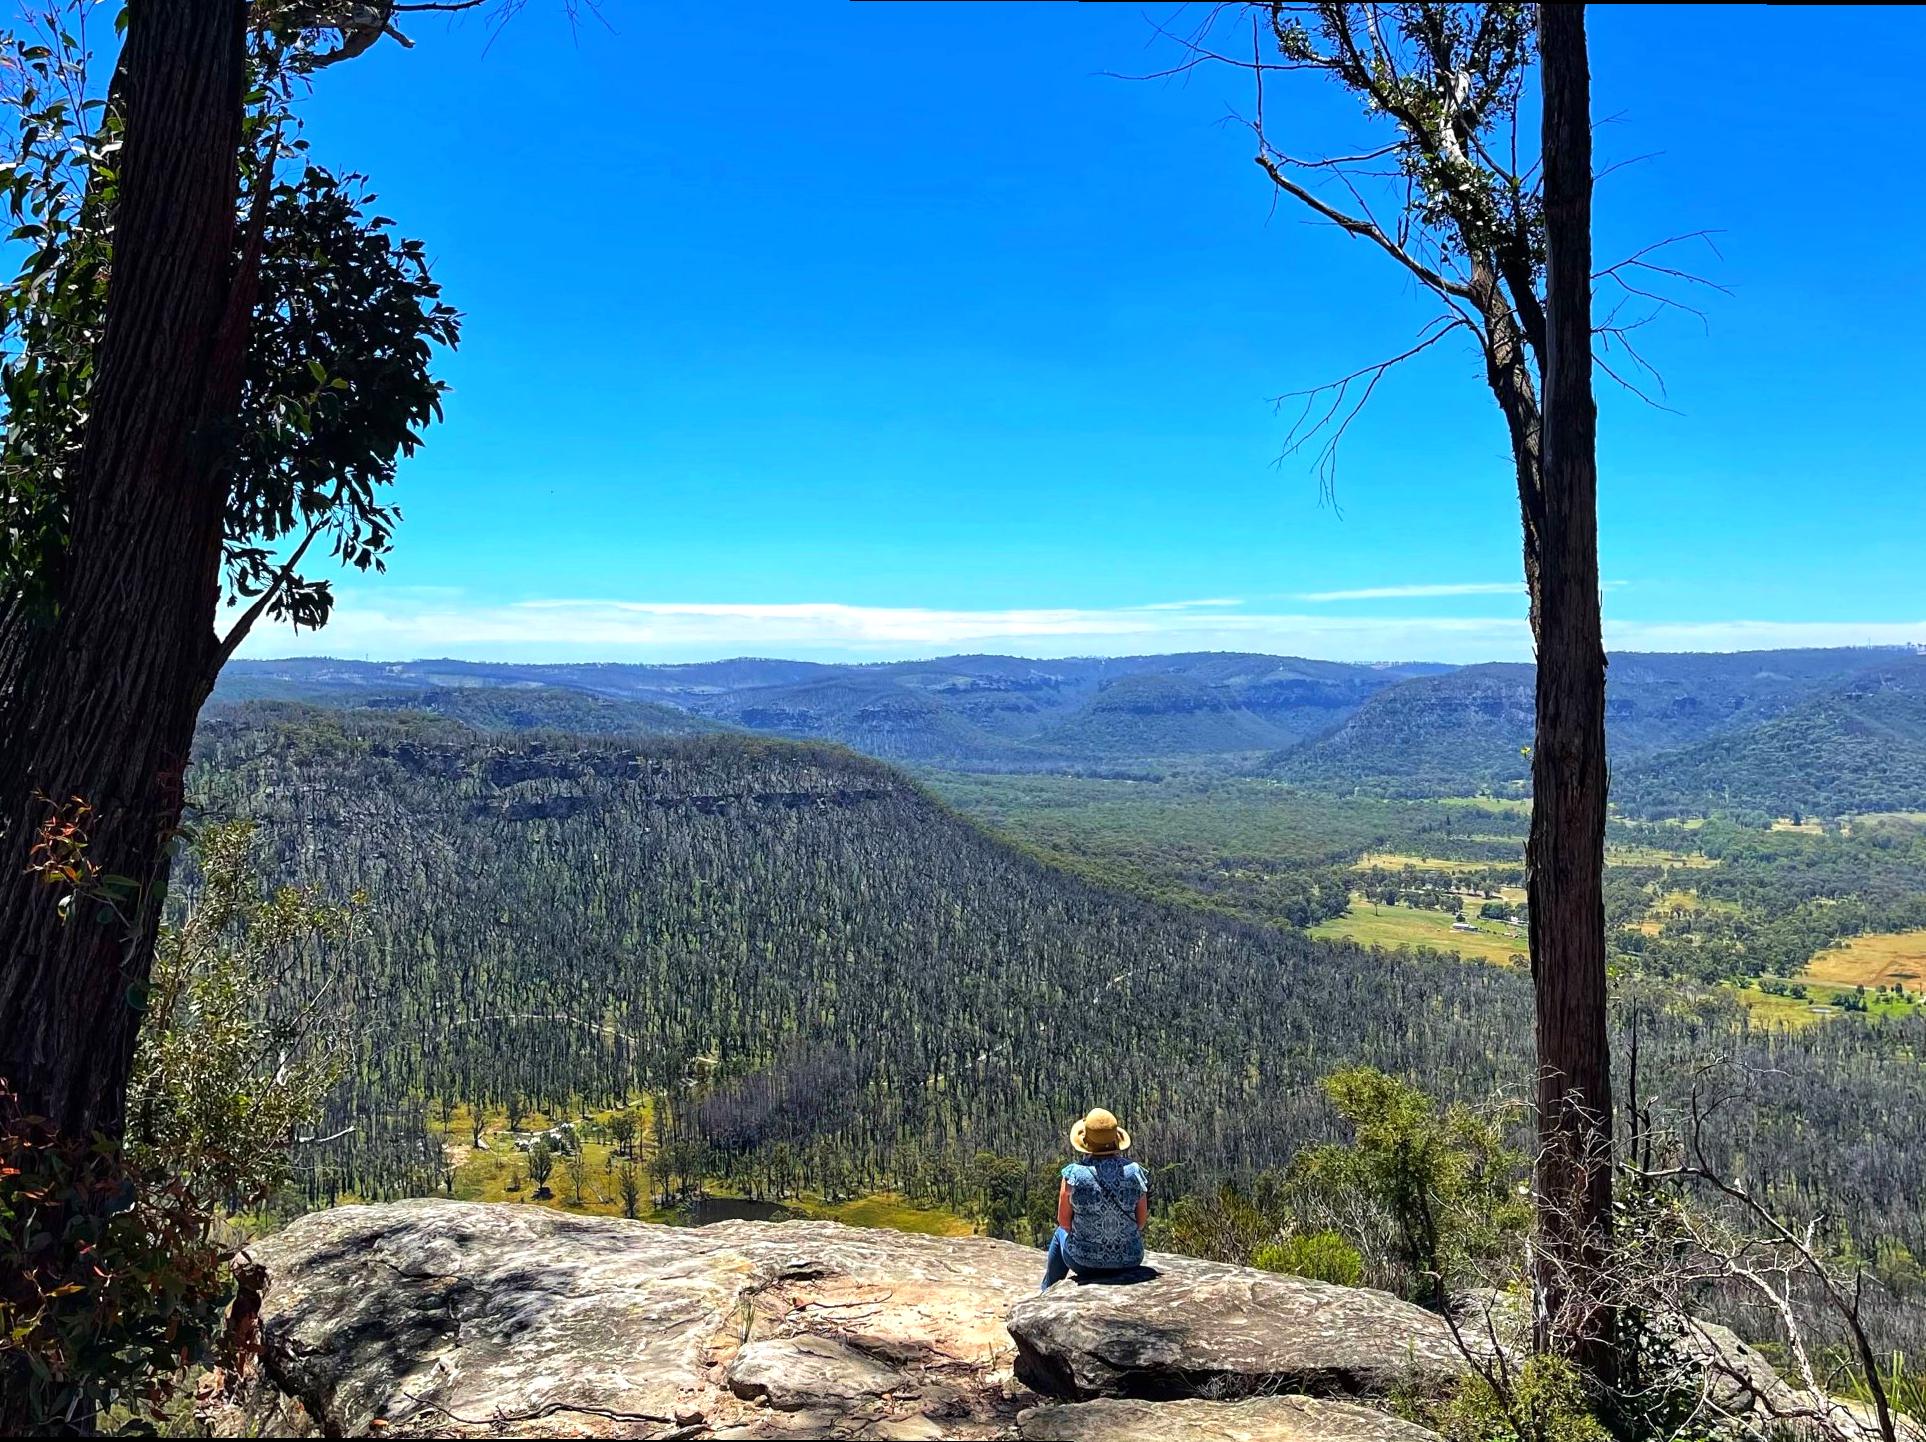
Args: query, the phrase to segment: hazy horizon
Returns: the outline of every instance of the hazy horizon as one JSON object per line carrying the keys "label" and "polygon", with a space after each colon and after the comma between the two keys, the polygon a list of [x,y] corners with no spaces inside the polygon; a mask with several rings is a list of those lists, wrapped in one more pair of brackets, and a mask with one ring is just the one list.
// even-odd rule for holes
{"label": "hazy horizon", "polygon": [[[1179,650],[1072,652],[1050,655],[995,650],[951,651],[856,659],[830,659],[794,654],[736,652],[669,659],[624,659],[588,656],[560,659],[446,654],[379,657],[316,652],[236,657],[238,663],[265,665],[312,663],[397,666],[449,663],[468,665],[548,667],[587,666],[695,666],[740,663],[799,663],[847,667],[882,667],[977,659],[995,659],[1045,662],[1096,661],[1211,655],[1244,655],[1283,661],[1303,661],[1384,669],[1402,666],[1433,665],[1462,669],[1483,665],[1532,664],[1531,658],[1492,657],[1463,661],[1446,661],[1423,655],[1364,660],[1240,648],[1195,647]],[[1909,656],[1926,655],[1926,642],[1873,643],[1825,646],[1748,646],[1718,649],[1610,648],[1607,655],[1723,655],[1770,654],[1797,650],[1886,652]]]}

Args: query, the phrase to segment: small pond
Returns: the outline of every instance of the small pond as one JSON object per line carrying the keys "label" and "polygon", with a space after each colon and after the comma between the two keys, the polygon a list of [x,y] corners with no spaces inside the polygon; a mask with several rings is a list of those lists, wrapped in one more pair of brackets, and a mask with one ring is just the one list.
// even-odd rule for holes
{"label": "small pond", "polygon": [[704,1197],[683,1203],[666,1219],[677,1225],[699,1226],[717,1222],[737,1220],[780,1221],[793,1219],[797,1214],[776,1203],[735,1198]]}

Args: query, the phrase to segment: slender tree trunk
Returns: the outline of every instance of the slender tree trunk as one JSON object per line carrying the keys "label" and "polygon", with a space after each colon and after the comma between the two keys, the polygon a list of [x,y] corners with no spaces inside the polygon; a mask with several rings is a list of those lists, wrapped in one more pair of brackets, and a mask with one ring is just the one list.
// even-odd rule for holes
{"label": "slender tree trunk", "polygon": [[[182,780],[198,710],[213,681],[224,497],[221,450],[235,400],[236,360],[235,217],[245,57],[246,0],[134,0],[119,76],[124,123],[110,285],[91,408],[72,482],[70,543],[55,588],[57,615],[37,622],[16,607],[0,618],[0,1073],[35,1110],[69,1133],[118,1132],[166,870],[167,844],[181,817]],[[77,797],[91,805],[86,858],[100,875],[127,877],[141,889],[124,922],[78,900],[63,921],[56,889],[26,874],[36,836],[51,807]]]}
{"label": "slender tree trunk", "polygon": [[1596,510],[1596,414],[1591,381],[1591,147],[1584,6],[1546,3],[1540,7],[1544,187],[1547,239],[1547,339],[1541,444],[1543,494],[1532,822],[1528,855],[1529,930],[1536,999],[1540,1275],[1554,1319],[1577,1300],[1559,1338],[1595,1376],[1611,1372],[1609,1313],[1582,1300],[1610,1231],[1612,1126],[1602,885],[1607,792],[1604,715],[1605,663],[1601,629]]}

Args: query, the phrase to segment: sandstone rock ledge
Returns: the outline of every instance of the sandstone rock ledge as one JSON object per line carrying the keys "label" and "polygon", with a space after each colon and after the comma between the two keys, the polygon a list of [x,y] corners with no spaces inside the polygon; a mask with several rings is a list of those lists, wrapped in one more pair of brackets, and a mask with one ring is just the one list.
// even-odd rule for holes
{"label": "sandstone rock ledge", "polygon": [[1126,1288],[1063,1284],[1038,1298],[1039,1252],[986,1238],[934,1238],[808,1222],[734,1222],[690,1229],[571,1216],[544,1208],[422,1200],[310,1214],[250,1250],[268,1277],[260,1318],[261,1355],[238,1395],[208,1418],[222,1435],[601,1436],[667,1439],[816,1437],[889,1438],[1167,1439],[1171,1442],[1412,1442],[1432,1435],[1361,1402],[1402,1381],[1429,1382],[1453,1370],[1437,1320],[1390,1297],[1156,1255],[1157,1279]]}

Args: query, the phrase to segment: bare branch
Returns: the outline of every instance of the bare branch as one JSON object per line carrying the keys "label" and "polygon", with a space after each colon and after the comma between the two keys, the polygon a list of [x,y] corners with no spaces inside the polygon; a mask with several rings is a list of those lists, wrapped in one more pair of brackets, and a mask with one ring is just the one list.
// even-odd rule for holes
{"label": "bare branch", "polygon": [[[1288,432],[1280,460],[1292,456],[1320,434],[1325,437],[1314,466],[1325,499],[1335,504],[1335,466],[1337,449],[1349,427],[1368,402],[1379,383],[1390,370],[1424,352],[1459,328],[1476,331],[1469,320],[1455,314],[1433,318],[1415,344],[1398,354],[1321,385],[1277,397],[1274,402],[1280,409],[1286,401],[1302,399],[1305,405]],[[1320,398],[1328,398],[1328,405],[1313,418]],[[1349,401],[1353,389],[1363,383],[1355,401]]]}
{"label": "bare branch", "polygon": [[1269,155],[1261,153],[1255,159],[1280,189],[1350,234],[1372,241],[1434,292],[1469,302],[1474,299],[1470,288],[1463,283],[1448,278],[1416,259],[1374,223],[1340,211],[1289,178]]}

